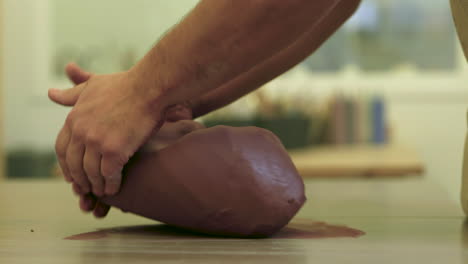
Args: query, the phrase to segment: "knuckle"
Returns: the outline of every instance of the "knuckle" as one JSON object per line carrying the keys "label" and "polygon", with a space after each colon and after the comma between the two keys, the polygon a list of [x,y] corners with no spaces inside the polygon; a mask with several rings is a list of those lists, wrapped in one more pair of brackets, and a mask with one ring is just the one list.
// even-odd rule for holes
{"label": "knuckle", "polygon": [[101,138],[97,133],[88,133],[85,140],[86,144],[91,146],[95,146],[99,147],[100,146]]}
{"label": "knuckle", "polygon": [[80,141],[86,138],[87,138],[87,132],[84,126],[79,125],[79,123],[73,127],[72,137],[76,140],[80,140]]}
{"label": "knuckle", "polygon": [[102,154],[112,160],[112,163],[116,165],[117,166],[122,166],[126,163],[127,163],[130,157],[130,155],[125,152],[123,147],[122,147],[117,144],[104,144],[102,147]]}
{"label": "knuckle", "polygon": [[74,141],[80,141],[80,142],[84,140],[86,137],[86,133],[80,130],[76,130],[78,131],[74,131],[72,136]]}
{"label": "knuckle", "polygon": [[106,180],[106,182],[113,179],[118,177],[118,175],[116,175],[118,171],[119,167],[115,166],[111,167],[103,168],[102,171],[102,175]]}
{"label": "knuckle", "polygon": [[101,147],[102,153],[105,155],[114,156],[118,155],[120,151],[121,148],[120,148],[119,144],[113,142],[107,141],[101,145]]}
{"label": "knuckle", "polygon": [[103,166],[101,171],[102,175],[106,180],[107,181],[112,180],[117,180],[121,178],[121,171],[123,166],[116,162],[112,162],[111,160],[111,163],[106,166]]}

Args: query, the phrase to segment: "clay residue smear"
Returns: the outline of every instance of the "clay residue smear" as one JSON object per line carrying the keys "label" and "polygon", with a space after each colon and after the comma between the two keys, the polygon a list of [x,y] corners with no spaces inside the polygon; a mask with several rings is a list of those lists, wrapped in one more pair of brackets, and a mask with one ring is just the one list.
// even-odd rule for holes
{"label": "clay residue smear", "polygon": [[[223,237],[217,236],[212,236],[196,233],[168,225],[152,225],[148,226],[138,226],[120,227],[98,230],[98,231],[79,234],[67,237],[64,239],[71,240],[92,240],[99,239],[114,235],[133,237],[140,236],[150,237],[154,239],[201,239],[209,237],[223,239]],[[341,225],[334,225],[323,222],[308,220],[304,219],[294,220],[294,221],[274,235],[266,239],[312,239],[335,238],[357,238],[365,234],[365,232]]]}
{"label": "clay residue smear", "polygon": [[299,221],[294,221],[274,235],[270,238],[283,239],[308,239],[331,238],[336,238],[345,237],[356,238],[366,234],[365,232],[345,226],[341,225],[334,225],[328,224],[324,222],[320,222],[308,220],[297,220]]}

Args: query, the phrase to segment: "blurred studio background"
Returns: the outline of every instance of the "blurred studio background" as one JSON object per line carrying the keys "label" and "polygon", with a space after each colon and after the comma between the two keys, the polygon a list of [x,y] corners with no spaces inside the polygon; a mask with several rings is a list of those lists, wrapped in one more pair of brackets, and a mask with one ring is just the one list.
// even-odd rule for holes
{"label": "blurred studio background", "polygon": [[[254,125],[264,127],[276,133],[291,152],[303,177],[364,177],[368,178],[391,177],[400,180],[410,177],[423,177],[439,183],[454,199],[458,199],[466,121],[466,107],[468,103],[468,69],[457,40],[448,0],[363,0],[359,10],[344,26],[315,53],[295,68],[235,104],[202,118],[206,125],[226,124],[235,126]],[[71,87],[62,70],[67,62],[74,61],[87,70],[98,73],[108,73],[127,69],[148,51],[161,35],[195,5],[196,0],[99,0],[0,0],[0,45],[1,127],[3,176],[8,179],[43,178],[53,177],[55,138],[69,110],[49,102],[46,91],[50,87],[62,88]]]}

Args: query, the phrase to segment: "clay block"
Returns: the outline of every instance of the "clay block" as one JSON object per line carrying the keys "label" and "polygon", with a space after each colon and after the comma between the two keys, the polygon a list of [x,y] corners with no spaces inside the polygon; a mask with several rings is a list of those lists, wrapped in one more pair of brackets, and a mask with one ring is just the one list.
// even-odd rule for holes
{"label": "clay block", "polygon": [[[284,147],[274,134],[264,129],[253,127],[238,128],[222,126],[203,128],[193,125],[194,130],[169,144],[165,144],[162,149],[147,147],[134,156],[124,170],[124,180],[121,191],[116,196],[102,198],[105,203],[139,215],[172,225],[207,234],[248,237],[259,237],[272,235],[288,223],[301,207],[305,201],[303,182]],[[196,122],[186,120],[174,123],[184,122],[184,127],[188,126],[187,122]]]}

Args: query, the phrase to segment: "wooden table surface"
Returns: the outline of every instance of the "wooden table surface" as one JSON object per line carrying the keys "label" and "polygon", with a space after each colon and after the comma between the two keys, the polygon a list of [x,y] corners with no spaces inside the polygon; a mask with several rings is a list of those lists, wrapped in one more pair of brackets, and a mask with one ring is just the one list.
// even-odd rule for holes
{"label": "wooden table surface", "polygon": [[[0,263],[200,263],[412,263],[442,263],[447,264],[468,263],[468,227],[457,202],[449,200],[447,194],[436,185],[418,178],[399,179],[348,180],[307,180],[308,201],[293,222],[303,222],[318,220],[337,225],[344,225],[364,231],[365,235],[358,237],[312,238],[232,239],[194,236],[171,231],[164,227],[157,226],[155,222],[113,210],[105,220],[96,220],[89,215],[82,214],[77,207],[75,198],[64,183],[55,181],[0,182]],[[63,238],[74,236],[78,238],[88,238],[88,240],[68,240]]]}

